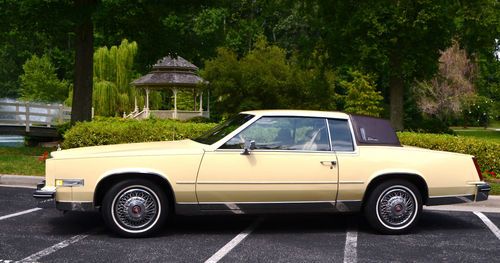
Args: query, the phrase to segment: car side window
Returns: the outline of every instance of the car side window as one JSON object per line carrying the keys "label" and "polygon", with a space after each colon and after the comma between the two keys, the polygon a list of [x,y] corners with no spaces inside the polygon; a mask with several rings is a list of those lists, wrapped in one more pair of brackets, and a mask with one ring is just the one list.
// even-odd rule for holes
{"label": "car side window", "polygon": [[339,119],[329,119],[328,122],[332,144],[333,150],[338,151],[354,151],[354,147],[353,140],[350,128],[347,120]]}
{"label": "car side window", "polygon": [[325,119],[319,118],[295,117],[284,117],[273,116],[269,117],[263,117],[255,122],[221,146],[221,149],[243,149],[245,141],[255,141],[255,149],[270,150],[286,150],[309,151],[330,151],[330,147]]}

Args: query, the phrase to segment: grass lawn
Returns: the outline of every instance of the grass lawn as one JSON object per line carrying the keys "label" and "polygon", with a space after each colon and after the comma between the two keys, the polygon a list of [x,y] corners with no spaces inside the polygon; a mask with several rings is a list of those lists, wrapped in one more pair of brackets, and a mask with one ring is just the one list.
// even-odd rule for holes
{"label": "grass lawn", "polygon": [[491,183],[489,183],[491,187],[490,195],[500,195],[500,183],[489,182]]}
{"label": "grass lawn", "polygon": [[478,127],[471,127],[467,128],[459,127],[451,127],[458,136],[469,137],[473,137],[482,139],[486,139],[497,142],[500,142],[500,131],[496,131],[492,129],[486,129]]}
{"label": "grass lawn", "polygon": [[45,175],[45,162],[39,160],[39,157],[43,155],[45,151],[49,153],[55,150],[54,148],[30,147],[0,147],[0,174],[30,175],[38,175],[42,176]]}

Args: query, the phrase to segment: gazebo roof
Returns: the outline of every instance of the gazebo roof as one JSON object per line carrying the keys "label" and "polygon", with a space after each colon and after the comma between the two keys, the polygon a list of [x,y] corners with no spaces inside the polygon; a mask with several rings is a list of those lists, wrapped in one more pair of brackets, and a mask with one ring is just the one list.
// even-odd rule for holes
{"label": "gazebo roof", "polygon": [[197,73],[198,67],[183,58],[179,56],[174,58],[169,55],[157,61],[157,62],[153,67],[152,71],[138,79],[134,80],[131,84],[135,86],[155,88],[182,87],[188,87],[192,88],[197,86],[200,84],[205,82]]}

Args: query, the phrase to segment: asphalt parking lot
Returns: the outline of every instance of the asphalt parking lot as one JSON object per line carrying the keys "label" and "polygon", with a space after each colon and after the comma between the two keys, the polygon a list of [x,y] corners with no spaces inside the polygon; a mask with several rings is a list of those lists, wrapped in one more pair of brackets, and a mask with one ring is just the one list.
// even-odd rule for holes
{"label": "asphalt parking lot", "polygon": [[[98,213],[63,213],[49,209],[36,209],[36,202],[31,196],[33,189],[0,186],[0,262],[216,262],[420,262],[457,262],[496,261],[500,256],[500,213],[482,213],[478,215],[472,212],[425,210],[418,227],[411,234],[395,236],[384,236],[373,232],[359,214],[325,214],[250,216],[225,216],[175,217],[164,230],[155,237],[139,239],[126,239],[118,237],[105,228]],[[486,217],[486,222],[481,219],[481,214]]]}

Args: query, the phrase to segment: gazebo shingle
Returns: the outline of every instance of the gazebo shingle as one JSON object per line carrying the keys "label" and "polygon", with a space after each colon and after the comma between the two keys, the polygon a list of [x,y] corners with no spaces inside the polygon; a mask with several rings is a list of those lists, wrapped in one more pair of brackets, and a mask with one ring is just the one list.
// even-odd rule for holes
{"label": "gazebo shingle", "polygon": [[132,82],[133,85],[138,86],[151,86],[152,89],[156,86],[169,87],[177,87],[186,86],[193,87],[200,83],[203,83],[204,81],[202,78],[190,72],[151,72]]}
{"label": "gazebo shingle", "polygon": [[195,87],[199,84],[205,81],[197,75],[198,67],[181,57],[172,58],[171,56],[166,56],[158,61],[153,67],[152,71],[138,79],[134,80],[131,84],[135,86],[147,86],[152,88],[171,87]]}

